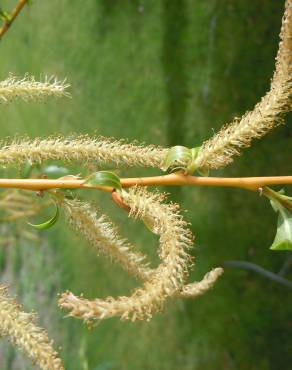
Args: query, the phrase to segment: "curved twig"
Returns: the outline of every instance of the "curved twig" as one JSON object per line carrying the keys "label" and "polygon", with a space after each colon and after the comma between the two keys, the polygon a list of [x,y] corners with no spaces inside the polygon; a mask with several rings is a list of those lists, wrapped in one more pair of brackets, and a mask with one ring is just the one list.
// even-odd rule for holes
{"label": "curved twig", "polygon": [[225,261],[223,264],[224,267],[229,267],[240,268],[250,270],[256,272],[261,275],[269,279],[278,283],[286,286],[290,288],[292,288],[292,281],[286,279],[281,276],[263,268],[253,263],[245,261],[229,260],[231,261]]}

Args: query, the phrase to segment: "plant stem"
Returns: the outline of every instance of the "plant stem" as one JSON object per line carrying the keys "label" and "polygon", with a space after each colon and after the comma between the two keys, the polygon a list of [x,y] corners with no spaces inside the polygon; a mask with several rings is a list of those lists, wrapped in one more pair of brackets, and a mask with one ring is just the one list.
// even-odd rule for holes
{"label": "plant stem", "polygon": [[11,13],[9,19],[6,19],[3,25],[0,29],[0,41],[4,35],[8,30],[18,15],[21,11],[24,6],[26,5],[27,1],[28,0],[19,0],[17,4]]}
{"label": "plant stem", "polygon": [[[179,173],[167,174],[169,175],[151,177],[131,178],[121,178],[121,183],[123,188],[127,188],[135,186],[181,186],[185,185],[190,186],[203,186],[230,187],[241,188],[252,191],[256,191],[261,188],[268,185],[292,185],[292,176],[257,177],[231,178],[205,177],[200,177],[185,175]],[[54,180],[50,179],[0,179],[0,188],[16,188],[36,191],[41,190],[45,190],[61,188],[71,189],[82,188],[91,188],[111,192],[114,188],[103,186],[89,186],[85,184],[85,180],[67,179],[58,179]]]}

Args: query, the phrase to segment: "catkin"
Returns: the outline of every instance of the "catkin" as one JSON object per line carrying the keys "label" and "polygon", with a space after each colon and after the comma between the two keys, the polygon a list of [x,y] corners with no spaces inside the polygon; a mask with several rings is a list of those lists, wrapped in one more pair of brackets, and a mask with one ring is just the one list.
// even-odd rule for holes
{"label": "catkin", "polygon": [[[93,206],[88,203],[80,201],[76,199],[72,200],[64,198],[60,204],[64,210],[71,226],[75,230],[78,235],[82,235],[91,245],[95,247],[97,251],[102,253],[107,256],[121,266],[125,271],[143,281],[147,281],[151,275],[155,273],[155,269],[151,269],[145,262],[145,255],[133,251],[134,247],[118,234],[117,229],[105,215],[97,217],[97,211]],[[202,281],[196,282],[183,286],[180,291],[176,292],[174,296],[185,298],[195,297],[201,295],[211,288],[212,288],[218,278],[223,272],[223,268],[215,268],[205,275]]]}
{"label": "catkin", "polygon": [[63,81],[59,81],[53,77],[45,77],[43,82],[36,81],[33,76],[25,75],[25,78],[19,79],[13,75],[11,75],[5,80],[0,82],[0,103],[7,103],[13,101],[11,100],[20,99],[26,101],[37,101],[45,99],[49,97],[54,97],[58,98],[60,97],[71,96],[65,91],[70,85]]}
{"label": "catkin", "polygon": [[70,315],[88,321],[95,319],[98,320],[115,316],[119,316],[123,319],[145,319],[149,320],[156,311],[161,310],[167,297],[169,297],[180,291],[184,284],[190,262],[190,258],[186,251],[192,244],[192,238],[186,223],[178,212],[178,206],[174,204],[167,204],[163,203],[163,196],[158,194],[152,194],[144,189],[133,188],[128,193],[123,195],[123,200],[131,209],[129,216],[140,219],[147,219],[153,225],[153,229],[159,236],[160,245],[159,250],[160,264],[150,277],[144,283],[143,287],[135,289],[130,297],[122,297],[90,300],[76,296],[70,292],[65,292],[61,297],[59,301],[60,308],[70,310]]}
{"label": "catkin", "polygon": [[141,279],[147,279],[151,273],[151,269],[144,263],[145,257],[142,253],[133,252],[133,247],[124,239],[118,234],[117,229],[108,218],[104,215],[98,217],[96,209],[88,203],[79,201],[78,199],[70,200],[65,198],[60,203],[65,212],[70,225],[76,231],[78,235],[82,235],[97,251],[106,255],[119,264],[129,273]]}
{"label": "catkin", "polygon": [[284,123],[284,115],[291,110],[292,106],[292,0],[286,0],[286,7],[282,22],[282,26],[280,36],[280,41],[278,53],[276,59],[276,66],[270,90],[252,110],[248,112],[239,120],[235,120],[230,124],[225,126],[209,140],[204,143],[195,161],[196,168],[206,168],[215,169],[226,166],[233,161],[233,156],[239,155],[241,148],[250,146],[252,139],[261,137],[276,126]]}
{"label": "catkin", "polygon": [[91,138],[86,135],[65,138],[60,136],[42,139],[29,139],[23,138],[15,139],[10,142],[4,142],[0,143],[0,166],[19,165],[29,162],[39,164],[51,160],[62,160],[66,162],[78,162],[84,164],[89,162],[99,164],[109,163],[109,164],[133,166],[152,167],[161,167],[168,150],[153,146],[145,146],[120,140],[110,139],[102,137]]}
{"label": "catkin", "polygon": [[177,294],[178,297],[187,298],[194,298],[201,295],[205,293],[213,287],[218,278],[222,275],[224,271],[223,268],[219,267],[213,269],[207,273],[201,281],[192,283],[184,286],[181,291]]}
{"label": "catkin", "polygon": [[11,342],[15,345],[27,356],[42,369],[47,370],[63,370],[64,368],[62,362],[58,357],[57,352],[52,348],[52,343],[49,339],[45,330],[35,325],[35,320],[36,318],[34,314],[29,314],[21,311],[21,306],[12,298],[8,297],[6,288],[0,285],[0,336],[9,338]]}

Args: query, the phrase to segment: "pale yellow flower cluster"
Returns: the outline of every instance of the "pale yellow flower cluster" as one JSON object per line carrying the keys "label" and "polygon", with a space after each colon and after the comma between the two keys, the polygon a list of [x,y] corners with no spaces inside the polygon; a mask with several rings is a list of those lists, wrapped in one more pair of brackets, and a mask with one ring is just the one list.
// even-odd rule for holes
{"label": "pale yellow flower cluster", "polygon": [[42,369],[47,370],[63,370],[64,368],[62,362],[58,357],[57,352],[53,349],[52,344],[48,337],[46,332],[35,324],[36,316],[33,314],[29,314],[22,311],[20,305],[13,299],[8,296],[6,287],[0,286],[0,337],[8,337],[12,343],[16,346],[37,365]]}
{"label": "pale yellow flower cluster", "polygon": [[[97,251],[107,256],[112,260],[119,264],[125,271],[143,281],[147,281],[153,273],[155,275],[155,269],[151,269],[145,262],[146,256],[140,253],[134,252],[134,247],[125,239],[119,235],[116,227],[105,215],[97,216],[97,210],[91,205],[85,202],[82,202],[76,199],[72,200],[64,198],[60,203],[63,208],[71,226],[75,230],[78,235],[82,235],[91,245],[95,247]],[[204,293],[208,290],[212,288],[214,284],[223,272],[223,268],[215,268],[205,275],[201,281],[185,285],[179,291],[175,292],[174,296],[184,298],[194,298]],[[153,217],[149,218],[147,213],[143,218],[147,217],[149,222],[153,223]]]}
{"label": "pale yellow flower cluster", "polygon": [[120,297],[116,299],[109,297],[105,299],[96,299],[92,301],[82,298],[77,297],[73,294],[69,292],[63,294],[59,302],[60,308],[65,308],[70,310],[70,315],[82,318],[86,321],[94,319],[103,319],[115,316],[119,316],[123,319],[150,319],[154,312],[161,309],[167,297],[174,295],[174,293],[180,291],[184,284],[190,262],[190,258],[186,251],[192,244],[192,239],[190,231],[186,227],[186,223],[178,212],[178,207],[173,204],[164,204],[162,194],[152,194],[143,189],[132,189],[127,193],[123,193],[123,200],[130,208],[130,216],[134,218],[143,219],[147,217],[151,222],[155,231],[159,236],[159,255],[161,263],[144,283],[143,287],[135,289],[130,297]]}
{"label": "pale yellow flower cluster", "polygon": [[134,320],[139,319],[150,319],[155,311],[160,310],[168,297],[194,297],[202,294],[212,287],[216,280],[222,273],[224,269],[218,268],[213,270],[200,282],[185,285],[185,280],[192,261],[186,250],[192,245],[192,237],[186,223],[179,214],[177,205],[163,203],[164,195],[156,193],[149,193],[146,189],[130,189],[129,193],[123,192],[123,200],[130,208],[130,217],[147,220],[154,232],[159,235],[159,255],[161,262],[156,269],[150,269],[141,263],[141,256],[128,251],[127,244],[117,234],[108,220],[105,226],[103,216],[98,219],[93,211],[87,205],[77,201],[71,201],[65,200],[65,207],[69,207],[70,224],[89,241],[122,265],[125,269],[144,281],[143,287],[136,289],[130,297],[124,297],[89,300],[82,297],[77,297],[71,292],[64,293],[59,302],[60,308],[70,309],[70,315],[86,320],[84,321],[98,320],[116,316],[126,319]]}
{"label": "pale yellow flower cluster", "polygon": [[181,292],[180,291],[178,296],[185,298],[194,298],[204,294],[213,287],[218,278],[222,275],[224,271],[222,267],[217,267],[208,272],[201,281],[195,282],[184,286]]}
{"label": "pale yellow flower cluster", "polygon": [[28,139],[24,138],[16,139],[10,142],[3,142],[0,146],[0,165],[4,166],[22,164],[28,161],[32,163],[41,163],[51,160],[62,160],[68,162],[76,162],[83,163],[93,162],[97,164],[102,164],[106,163],[120,165],[150,167],[161,167],[168,150],[153,146],[145,146],[120,140],[111,139],[102,137],[91,138],[85,135],[66,137],[61,136],[42,139]]}
{"label": "pale yellow flower cluster", "polygon": [[252,139],[259,138],[278,125],[284,123],[284,115],[292,109],[292,0],[286,0],[286,8],[282,23],[280,38],[279,50],[276,59],[276,69],[271,84],[270,90],[253,109],[252,111],[248,112],[240,119],[236,119],[230,124],[225,126],[209,140],[204,143],[195,161],[196,168],[211,168],[216,169],[225,166],[233,161],[233,156],[239,155],[241,148],[250,146]]}
{"label": "pale yellow flower cluster", "polygon": [[11,75],[5,80],[0,82],[0,103],[7,103],[13,101],[11,100],[20,99],[26,101],[36,101],[48,98],[49,97],[54,97],[58,98],[60,97],[71,96],[65,91],[70,85],[65,82],[67,81],[59,81],[53,77],[45,77],[43,81],[36,81],[33,76],[26,75],[21,79],[19,79],[13,75]]}
{"label": "pale yellow flower cluster", "polygon": [[117,229],[105,215],[97,216],[97,210],[95,210],[93,206],[88,203],[79,201],[78,199],[71,200],[64,198],[60,203],[65,212],[70,224],[77,234],[82,235],[93,247],[94,245],[96,251],[105,255],[122,266],[128,273],[142,279],[148,278],[151,273],[151,269],[144,263],[145,257],[143,254],[133,251],[133,246],[118,234]]}

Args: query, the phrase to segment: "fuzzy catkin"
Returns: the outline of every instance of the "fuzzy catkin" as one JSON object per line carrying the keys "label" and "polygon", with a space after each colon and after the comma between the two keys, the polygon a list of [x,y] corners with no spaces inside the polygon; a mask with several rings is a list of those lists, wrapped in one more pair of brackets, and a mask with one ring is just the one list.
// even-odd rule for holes
{"label": "fuzzy catkin", "polygon": [[65,198],[60,203],[72,228],[76,231],[78,235],[82,235],[97,251],[109,257],[120,265],[129,273],[141,279],[147,279],[150,275],[152,271],[144,262],[145,256],[141,253],[134,252],[132,246],[118,234],[117,229],[105,215],[97,216],[97,211],[93,206],[88,203],[79,201],[78,199],[70,200]]}
{"label": "fuzzy catkin", "polygon": [[276,59],[276,67],[272,81],[270,90],[252,110],[248,112],[239,120],[235,120],[230,124],[225,126],[216,134],[210,139],[204,143],[195,161],[196,168],[206,168],[215,169],[223,167],[227,165],[233,161],[233,156],[239,155],[241,148],[250,146],[252,139],[261,137],[276,126],[284,123],[284,115],[291,110],[292,106],[292,0],[286,0],[285,9],[280,36],[280,41],[278,53]]}
{"label": "fuzzy catkin", "polygon": [[213,287],[218,278],[222,275],[224,271],[223,268],[219,267],[213,269],[207,273],[201,281],[192,283],[184,286],[181,291],[176,295],[183,298],[194,298],[201,295],[205,293]]}
{"label": "fuzzy catkin", "polygon": [[153,146],[145,146],[135,143],[129,143],[123,140],[117,140],[108,138],[100,137],[91,138],[86,135],[79,135],[65,138],[61,136],[42,139],[31,139],[23,138],[15,139],[10,142],[4,142],[0,143],[0,166],[19,165],[29,162],[39,164],[51,160],[62,160],[66,162],[76,162],[84,164],[89,162],[99,164],[109,163],[109,164],[133,166],[152,167],[161,167],[168,150]]}
{"label": "fuzzy catkin", "polygon": [[70,310],[70,315],[88,321],[95,319],[98,320],[115,316],[119,316],[123,319],[145,319],[149,320],[156,311],[161,310],[167,297],[171,296],[181,289],[184,284],[190,262],[190,258],[186,251],[192,244],[192,237],[186,223],[178,211],[178,206],[174,204],[166,204],[162,202],[164,197],[160,194],[153,194],[143,189],[132,188],[129,192],[123,195],[123,200],[131,208],[130,216],[134,218],[151,220],[154,230],[159,236],[160,245],[159,250],[160,264],[150,277],[144,282],[143,287],[135,289],[130,297],[123,297],[90,300],[76,296],[70,292],[66,292],[60,297],[59,304],[61,308]]}
{"label": "fuzzy catkin", "polygon": [[63,364],[56,351],[52,348],[52,343],[49,339],[45,330],[35,325],[35,320],[36,318],[34,314],[29,314],[21,311],[21,306],[13,299],[8,296],[6,287],[0,286],[0,336],[5,337],[9,337],[10,341],[15,345],[36,364],[42,369],[47,370],[64,370]]}
{"label": "fuzzy catkin", "polygon": [[[75,230],[78,235],[82,235],[91,245],[95,247],[97,251],[102,253],[107,256],[121,266],[125,271],[143,281],[148,280],[151,275],[155,273],[155,269],[151,269],[145,262],[145,255],[133,251],[134,247],[118,234],[117,229],[105,215],[97,217],[97,211],[93,206],[88,203],[80,201],[76,199],[72,200],[65,198],[60,204],[64,210],[70,225]],[[201,295],[211,288],[212,288],[218,278],[223,272],[223,268],[215,268],[205,275],[202,281],[189,284],[182,287],[181,291],[177,292],[174,296],[184,298],[195,297]]]}
{"label": "fuzzy catkin", "polygon": [[[100,252],[108,256],[118,264],[126,271],[142,281],[147,281],[151,275],[155,273],[155,269],[150,268],[145,261],[146,256],[142,254],[133,251],[134,247],[118,234],[117,229],[109,219],[104,215],[97,217],[97,211],[93,206],[88,203],[77,200],[65,199],[60,203],[64,210],[70,225],[80,235],[84,236],[86,240]],[[186,298],[195,297],[203,294],[208,290],[212,288],[216,281],[223,272],[223,269],[218,267],[207,273],[201,281],[185,285],[179,291],[175,293],[176,297]]]}
{"label": "fuzzy catkin", "polygon": [[43,82],[36,81],[33,76],[25,75],[25,78],[19,79],[11,74],[6,80],[0,82],[0,103],[7,103],[13,101],[11,100],[20,99],[26,101],[37,101],[42,100],[49,97],[54,97],[58,98],[60,97],[71,96],[65,91],[70,85],[65,83],[65,81],[59,81],[53,77],[45,77]]}

